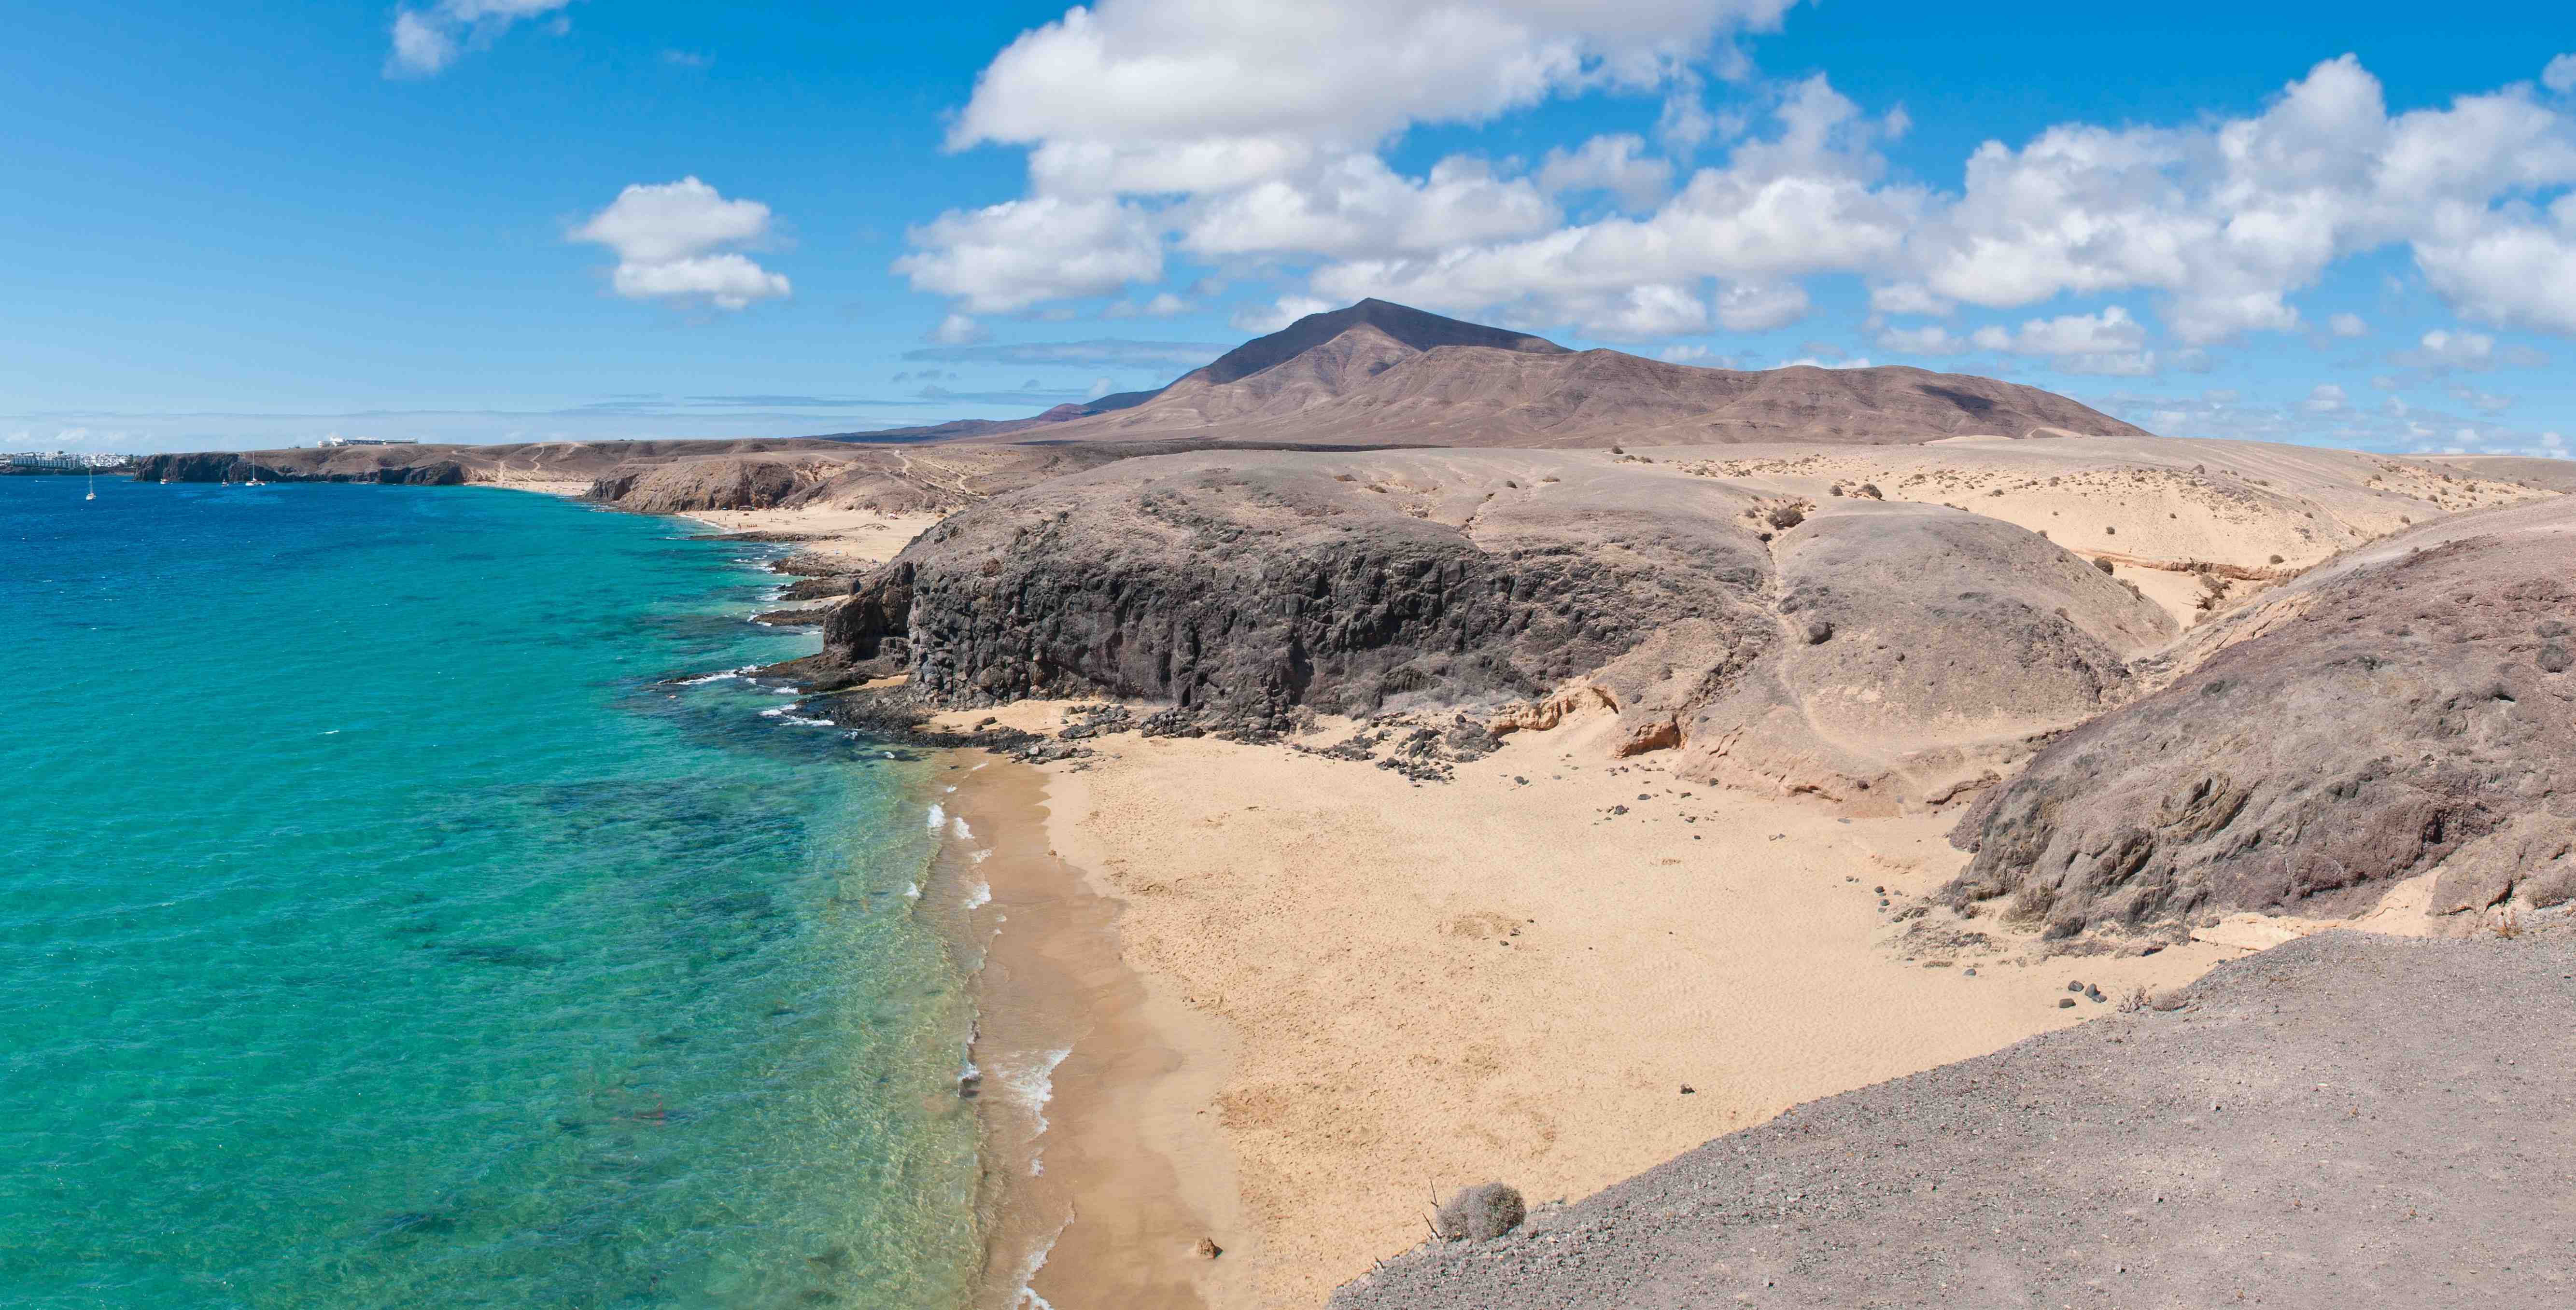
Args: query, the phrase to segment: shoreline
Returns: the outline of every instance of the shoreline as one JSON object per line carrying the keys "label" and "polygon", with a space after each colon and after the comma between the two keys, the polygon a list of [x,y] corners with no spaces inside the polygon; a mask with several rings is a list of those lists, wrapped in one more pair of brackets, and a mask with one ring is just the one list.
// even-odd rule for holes
{"label": "shoreline", "polygon": [[[961,1090],[969,1078],[984,1148],[976,1211],[985,1246],[975,1310],[1115,1306],[1122,1310],[1195,1310],[1246,1303],[1254,1233],[1241,1216],[1233,1159],[1208,1112],[1230,1063],[1230,1035],[1131,965],[1118,933],[1122,909],[1101,880],[1059,857],[1056,812],[1083,804],[1076,779],[982,752],[952,751],[937,760],[923,803],[936,809],[942,834],[916,911],[956,961],[974,1018],[961,1070]],[[729,533],[776,533],[793,551],[821,553],[859,569],[883,562],[943,516],[828,510],[689,511],[671,516]],[[490,483],[510,489],[578,495],[553,485]],[[1224,1252],[1212,1261],[1198,1250],[1204,1238]]]}
{"label": "shoreline", "polygon": [[[1164,1041],[1205,1060],[1188,1121],[1215,1140],[1201,1157],[1233,1161],[1232,1192],[1213,1177],[1186,1179],[1193,1205],[1231,1207],[1213,1226],[1225,1275],[1205,1286],[1211,1308],[1323,1304],[1335,1286],[1420,1243],[1428,1206],[1457,1187],[1493,1179],[1519,1186],[1533,1206],[1585,1196],[1709,1141],[1810,1101],[1993,1051],[2112,1011],[2108,999],[2060,1007],[2073,977],[2114,998],[2183,983],[2250,948],[2205,940],[2127,958],[2045,958],[2032,936],[1910,913],[1965,857],[1940,841],[1956,811],[1857,819],[1824,804],[1680,783],[1651,757],[1612,759],[1609,715],[1585,715],[1456,768],[1455,782],[1425,785],[1360,763],[1207,739],[1089,738],[1082,772],[1047,766],[1046,843],[1118,905],[1116,948],[1162,1009]],[[1063,703],[1027,703],[942,717],[959,726],[990,715],[1029,731],[1056,726]],[[1124,1303],[1092,1296],[1054,1301],[1059,1310]],[[1347,734],[1331,724],[1305,741],[1319,747]]]}
{"label": "shoreline", "polygon": [[950,943],[966,975],[976,1020],[969,1058],[986,1145],[978,1216],[986,1233],[985,1279],[975,1305],[989,1308],[1117,1306],[1149,1310],[1196,1310],[1223,1302],[1226,1277],[1245,1265],[1200,1257],[1196,1244],[1207,1236],[1234,1253],[1207,1188],[1184,1181],[1228,1178],[1231,1167],[1215,1134],[1195,1121],[1221,1072],[1197,1034],[1176,1033],[1143,978],[1128,966],[1118,938],[1119,908],[1050,848],[1051,778],[1024,764],[958,752],[934,777],[948,834],[924,897],[927,917]]}

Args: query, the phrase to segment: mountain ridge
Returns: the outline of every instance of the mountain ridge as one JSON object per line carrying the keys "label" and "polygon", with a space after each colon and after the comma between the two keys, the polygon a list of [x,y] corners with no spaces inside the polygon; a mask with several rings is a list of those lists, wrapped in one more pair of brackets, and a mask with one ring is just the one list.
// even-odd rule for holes
{"label": "mountain ridge", "polygon": [[1018,420],[977,421],[833,436],[855,441],[1153,440],[1183,438],[1245,443],[1316,442],[1558,448],[1623,444],[1657,446],[1763,441],[1900,444],[1971,435],[2014,437],[2155,435],[2063,396],[2015,382],[1901,366],[1735,370],[1679,364],[1601,348],[1576,351],[1527,333],[1458,320],[1369,298],[1342,309],[1313,314],[1247,342],[1155,391],[1124,393]]}

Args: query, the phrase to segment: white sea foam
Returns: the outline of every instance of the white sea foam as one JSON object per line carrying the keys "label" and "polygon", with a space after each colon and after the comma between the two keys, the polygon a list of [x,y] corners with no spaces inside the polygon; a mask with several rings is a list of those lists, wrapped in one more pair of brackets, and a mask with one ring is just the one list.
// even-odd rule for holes
{"label": "white sea foam", "polygon": [[1070,1055],[1070,1047],[1037,1054],[1026,1062],[1000,1071],[994,1080],[1029,1110],[1034,1121],[1036,1133],[1043,1134],[1050,1125],[1043,1111],[1052,1098],[1052,1073]]}
{"label": "white sea foam", "polygon": [[1055,1310],[1050,1303],[1030,1286],[1034,1278],[1046,1263],[1066,1226],[1072,1221],[1069,1217],[1056,1231],[1032,1249],[1022,1262],[1017,1283],[1017,1292],[1013,1310]]}
{"label": "white sea foam", "polygon": [[971,911],[991,902],[991,890],[988,883],[979,882],[969,893],[965,902],[965,908]]}
{"label": "white sea foam", "polygon": [[970,851],[970,860],[977,864],[981,864],[992,856],[994,852],[989,848]]}
{"label": "white sea foam", "polygon": [[797,715],[791,712],[801,706],[782,706],[760,711],[760,716],[799,726],[822,727],[834,726],[829,719],[820,719]]}
{"label": "white sea foam", "polygon": [[943,806],[935,802],[928,807],[927,824],[930,831],[936,833],[942,830],[947,822],[947,815]]}
{"label": "white sea foam", "polygon": [[974,837],[967,822],[961,815],[951,821],[951,830],[954,837],[961,841],[971,841]]}
{"label": "white sea foam", "polygon": [[746,674],[759,666],[744,666],[739,669],[719,671],[698,677],[680,680],[677,685],[689,686],[702,685],[728,680],[744,679]]}
{"label": "white sea foam", "polygon": [[907,899],[919,899],[922,893],[919,883],[908,883],[904,894]]}

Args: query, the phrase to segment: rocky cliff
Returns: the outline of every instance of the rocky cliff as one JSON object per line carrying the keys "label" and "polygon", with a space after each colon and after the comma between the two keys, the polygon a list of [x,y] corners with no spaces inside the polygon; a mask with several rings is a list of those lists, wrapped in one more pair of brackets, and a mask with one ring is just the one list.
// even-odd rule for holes
{"label": "rocky cliff", "polygon": [[2400,880],[2432,872],[2435,912],[2477,911],[2512,899],[2543,906],[2576,897],[2576,626],[2576,503],[2562,498],[2435,523],[2332,562],[2256,605],[2192,635],[2166,689],[2066,734],[1964,822],[1956,839],[1977,853],[1950,891],[1960,905],[1992,900],[2064,937],[2099,928],[2142,929],[2237,908],[2335,915],[2369,907]]}
{"label": "rocky cliff", "polygon": [[828,655],[873,673],[909,672],[916,694],[952,707],[1032,696],[1105,694],[1258,715],[1297,705],[1351,714],[1429,706],[1479,709],[1508,731],[1547,727],[1573,704],[1614,708],[1630,751],[1680,749],[1694,775],[1851,797],[1895,777],[1930,788],[2028,753],[2028,738],[2095,713],[2125,686],[2125,660],[2171,635],[2171,621],[2154,605],[2032,531],[1938,507],[1782,496],[1638,458],[1534,452],[1408,452],[1353,454],[1231,452],[1135,459],[1001,496],[956,515],[867,579],[825,629]]}

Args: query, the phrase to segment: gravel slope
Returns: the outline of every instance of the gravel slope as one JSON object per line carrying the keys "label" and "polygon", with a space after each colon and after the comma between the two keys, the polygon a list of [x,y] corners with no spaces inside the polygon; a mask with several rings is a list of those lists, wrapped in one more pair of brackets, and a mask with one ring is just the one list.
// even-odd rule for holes
{"label": "gravel slope", "polygon": [[1761,1127],[1730,1135],[1577,1204],[1542,1208],[1520,1232],[1495,1241],[1416,1249],[1335,1295],[1341,1310],[1387,1307],[1978,1306],[2564,1306],[2576,1303],[2576,1045],[2566,1038],[2576,990],[2576,938],[2561,926],[2508,941],[2421,941],[2336,933],[2305,938],[2221,967],[2188,991],[2183,1009],[2115,1014],[1981,1057],[1803,1106]]}

